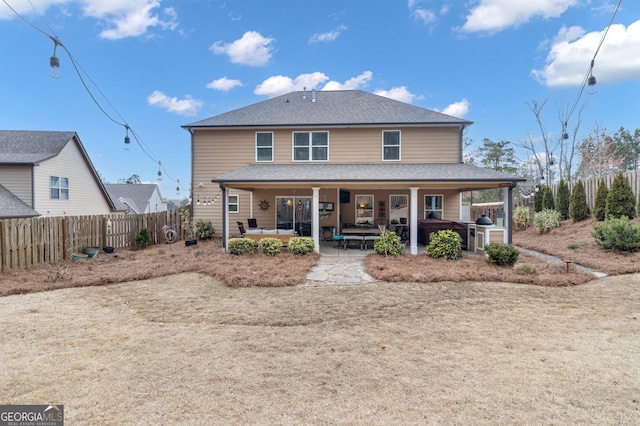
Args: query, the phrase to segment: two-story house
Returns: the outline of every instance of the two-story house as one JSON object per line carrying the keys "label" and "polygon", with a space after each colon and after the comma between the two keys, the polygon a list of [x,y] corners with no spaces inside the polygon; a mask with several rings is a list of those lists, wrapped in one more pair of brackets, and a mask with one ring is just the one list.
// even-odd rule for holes
{"label": "two-story house", "polygon": [[68,131],[6,131],[0,131],[0,202],[0,218],[46,216],[85,215],[110,214],[115,208],[76,132]]}
{"label": "two-story house", "polygon": [[158,184],[141,184],[106,184],[104,185],[113,203],[118,210],[124,211],[128,214],[133,214],[154,213],[163,211],[167,211],[167,201],[162,197]]}
{"label": "two-story house", "polygon": [[[183,126],[191,135],[193,202],[193,217],[210,219],[226,240],[234,231],[230,228],[238,221],[255,218],[261,228],[292,228],[315,238],[317,252],[323,229],[334,227],[339,230],[348,224],[359,225],[398,222],[408,225],[411,254],[418,253],[417,223],[419,219],[430,218],[458,221],[461,217],[461,192],[479,189],[506,188],[507,207],[511,205],[512,189],[521,178],[463,163],[463,132],[472,122],[358,90],[309,92],[305,90],[277,97]],[[510,241],[510,220],[507,221],[505,240]]]}

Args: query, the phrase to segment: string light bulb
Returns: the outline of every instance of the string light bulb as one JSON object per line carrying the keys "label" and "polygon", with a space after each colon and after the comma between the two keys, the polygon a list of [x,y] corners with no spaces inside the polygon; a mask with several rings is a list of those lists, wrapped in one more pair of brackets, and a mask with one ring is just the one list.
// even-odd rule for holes
{"label": "string light bulb", "polygon": [[179,179],[177,179],[176,195],[179,195],[180,191]]}
{"label": "string light bulb", "polygon": [[56,52],[57,46],[61,44],[58,38],[49,36],[54,43],[54,48],[53,55],[50,57],[49,66],[50,64],[49,75],[52,79],[57,79],[61,78],[60,62],[58,57],[56,56]]}
{"label": "string light bulb", "polygon": [[126,125],[125,124],[126,134],[124,140],[124,145],[125,143],[124,149],[128,151],[129,149],[130,151],[130,138],[128,133],[129,127]]}
{"label": "string light bulb", "polygon": [[161,162],[162,161],[158,161],[158,171],[157,176],[158,176],[157,180],[160,181],[162,181],[161,163]]}

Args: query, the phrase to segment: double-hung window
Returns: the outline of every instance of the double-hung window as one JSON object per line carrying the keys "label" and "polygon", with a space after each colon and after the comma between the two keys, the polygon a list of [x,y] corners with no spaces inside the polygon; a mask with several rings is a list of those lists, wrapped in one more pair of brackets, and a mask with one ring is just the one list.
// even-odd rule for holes
{"label": "double-hung window", "polygon": [[392,131],[383,131],[382,143],[383,147],[383,161],[400,161],[401,159],[400,153],[401,143],[401,132],[398,130],[394,130]]}
{"label": "double-hung window", "polygon": [[256,132],[256,162],[273,162],[273,132]]}
{"label": "double-hung window", "polygon": [[443,195],[425,195],[425,199],[424,212],[425,219],[443,219]]}
{"label": "double-hung window", "polygon": [[228,209],[229,213],[238,213],[239,211],[239,195],[228,195]]}
{"label": "double-hung window", "polygon": [[313,131],[311,132],[293,132],[293,161],[328,161],[329,137],[329,133],[324,131]]}
{"label": "double-hung window", "polygon": [[60,199],[65,200],[69,199],[69,182],[68,178],[54,176],[50,176],[50,199]]}

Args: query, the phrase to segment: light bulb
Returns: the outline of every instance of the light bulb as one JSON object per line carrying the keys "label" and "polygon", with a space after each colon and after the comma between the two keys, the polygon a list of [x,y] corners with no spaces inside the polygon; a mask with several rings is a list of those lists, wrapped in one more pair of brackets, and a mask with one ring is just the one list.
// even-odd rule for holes
{"label": "light bulb", "polygon": [[59,58],[58,58],[54,55],[50,57],[50,65],[49,76],[54,79],[58,79],[61,78],[61,74]]}

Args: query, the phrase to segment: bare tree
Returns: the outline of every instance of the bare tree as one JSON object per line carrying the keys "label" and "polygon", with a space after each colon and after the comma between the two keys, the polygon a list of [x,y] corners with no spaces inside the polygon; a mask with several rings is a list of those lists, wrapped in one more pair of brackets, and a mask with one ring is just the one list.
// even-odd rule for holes
{"label": "bare tree", "polygon": [[625,159],[617,151],[613,138],[607,134],[607,130],[596,122],[587,138],[585,138],[580,146],[582,161],[580,167],[580,174],[584,180],[593,177],[599,179],[608,175],[620,172]]}

